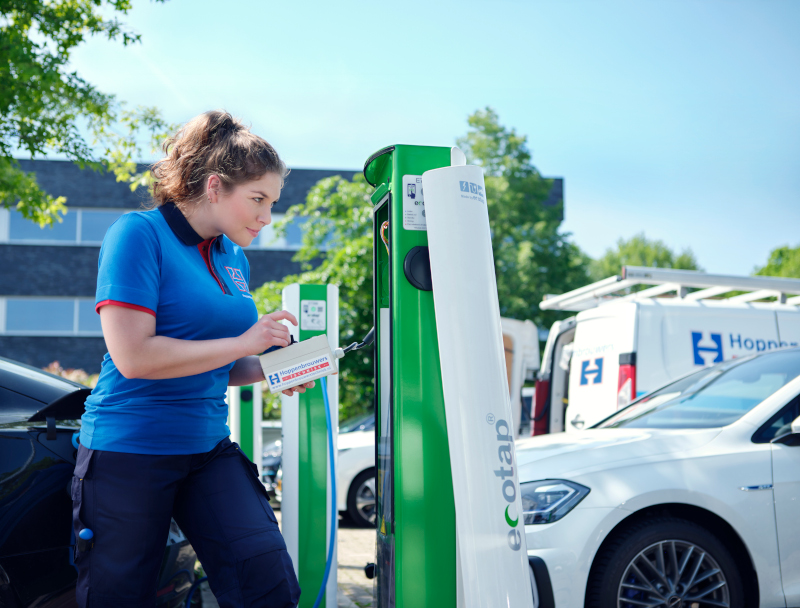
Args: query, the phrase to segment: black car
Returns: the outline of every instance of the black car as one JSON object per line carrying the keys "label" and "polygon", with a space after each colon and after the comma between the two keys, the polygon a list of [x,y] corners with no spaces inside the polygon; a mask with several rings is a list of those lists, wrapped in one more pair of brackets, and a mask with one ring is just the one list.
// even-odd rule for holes
{"label": "black car", "polygon": [[[77,605],[75,599],[76,570],[73,563],[72,503],[70,489],[77,452],[77,435],[86,397],[92,392],[82,385],[0,357],[0,608],[70,608]],[[182,605],[194,581],[195,552],[173,520],[159,576],[157,606],[170,608]]]}

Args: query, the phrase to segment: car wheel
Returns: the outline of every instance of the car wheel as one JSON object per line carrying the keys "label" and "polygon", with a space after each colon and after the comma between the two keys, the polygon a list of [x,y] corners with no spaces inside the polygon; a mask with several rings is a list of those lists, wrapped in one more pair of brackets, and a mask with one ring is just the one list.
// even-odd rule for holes
{"label": "car wheel", "polygon": [[348,515],[355,524],[361,527],[374,527],[376,515],[375,469],[368,469],[359,474],[353,481],[348,491],[347,504]]}
{"label": "car wheel", "polygon": [[744,608],[744,596],[739,570],[730,552],[717,537],[699,525],[683,519],[661,517],[634,524],[615,537],[598,555],[592,568],[586,595],[586,608],[637,608],[642,606],[670,608]]}

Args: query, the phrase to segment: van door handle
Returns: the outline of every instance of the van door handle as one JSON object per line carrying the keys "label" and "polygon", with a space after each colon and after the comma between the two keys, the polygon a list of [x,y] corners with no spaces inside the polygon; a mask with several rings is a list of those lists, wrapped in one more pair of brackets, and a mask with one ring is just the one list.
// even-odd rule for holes
{"label": "van door handle", "polygon": [[571,422],[571,423],[574,427],[578,429],[582,429],[585,423],[585,421],[580,419],[580,415],[578,414]]}

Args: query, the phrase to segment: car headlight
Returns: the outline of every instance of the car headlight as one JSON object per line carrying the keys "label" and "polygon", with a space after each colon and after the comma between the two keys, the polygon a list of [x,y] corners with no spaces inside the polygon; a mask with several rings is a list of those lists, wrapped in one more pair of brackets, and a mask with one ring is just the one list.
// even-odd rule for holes
{"label": "car headlight", "polygon": [[524,520],[524,524],[542,524],[555,522],[563,517],[573,509],[591,491],[588,487],[566,480],[548,480],[520,483]]}

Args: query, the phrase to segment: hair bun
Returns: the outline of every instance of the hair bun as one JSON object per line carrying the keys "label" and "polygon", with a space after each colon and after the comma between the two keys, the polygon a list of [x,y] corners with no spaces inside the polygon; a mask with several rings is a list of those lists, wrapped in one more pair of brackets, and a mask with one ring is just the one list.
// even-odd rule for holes
{"label": "hair bun", "polygon": [[209,131],[209,137],[213,137],[218,134],[222,134],[225,135],[231,133],[236,133],[241,130],[242,126],[238,121],[235,121],[231,115],[227,113],[219,112],[218,115],[219,120],[216,125],[213,125]]}
{"label": "hair bun", "polygon": [[224,111],[215,110],[201,114],[184,125],[162,145],[167,157],[156,162],[150,170],[156,182],[153,187],[154,202],[159,205],[171,200],[180,205],[197,202],[203,197],[208,176],[215,173],[220,179],[227,192],[235,186],[260,177],[269,172],[279,175],[282,181],[289,171],[272,146],[262,138],[255,135],[240,121]]}

